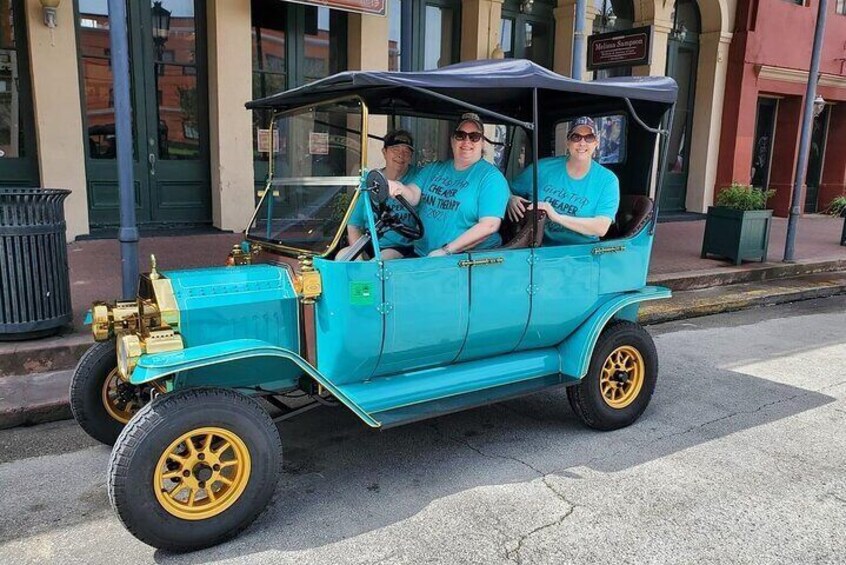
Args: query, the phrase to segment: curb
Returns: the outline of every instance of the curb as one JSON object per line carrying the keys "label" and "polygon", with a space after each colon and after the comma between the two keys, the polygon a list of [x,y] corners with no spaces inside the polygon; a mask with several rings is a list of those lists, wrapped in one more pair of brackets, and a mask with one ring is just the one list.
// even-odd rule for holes
{"label": "curb", "polygon": [[38,424],[46,422],[72,418],[69,402],[69,386],[73,371],[57,371],[48,373],[29,374],[0,378],[0,429]]}
{"label": "curb", "polygon": [[837,259],[824,260],[807,260],[794,263],[764,263],[746,266],[742,269],[735,267],[723,267],[701,271],[696,271],[682,275],[675,274],[659,275],[648,278],[648,284],[664,286],[674,291],[685,291],[737,284],[777,280],[815,274],[842,271],[846,271],[846,259]]}
{"label": "curb", "polygon": [[830,281],[826,284],[820,284],[810,287],[779,290],[762,294],[760,290],[754,289],[738,292],[732,295],[718,295],[702,299],[696,296],[697,291],[684,291],[665,301],[658,301],[645,304],[641,309],[637,321],[643,325],[650,325],[717,314],[814,299],[826,298],[846,293],[846,283],[841,276],[839,281]]}
{"label": "curb", "polygon": [[0,378],[18,375],[24,375],[73,369],[83,354],[94,342],[89,332],[67,335],[24,342],[0,342]]}

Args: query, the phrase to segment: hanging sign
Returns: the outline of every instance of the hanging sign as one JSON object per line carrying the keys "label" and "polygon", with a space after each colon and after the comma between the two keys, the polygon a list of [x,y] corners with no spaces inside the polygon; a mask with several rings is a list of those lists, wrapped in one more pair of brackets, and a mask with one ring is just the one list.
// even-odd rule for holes
{"label": "hanging sign", "polygon": [[386,0],[291,0],[297,3],[325,7],[347,11],[382,16],[386,16]]}
{"label": "hanging sign", "polygon": [[592,35],[588,37],[588,47],[587,69],[592,70],[603,69],[615,67],[649,65],[651,60],[651,26],[636,28]]}

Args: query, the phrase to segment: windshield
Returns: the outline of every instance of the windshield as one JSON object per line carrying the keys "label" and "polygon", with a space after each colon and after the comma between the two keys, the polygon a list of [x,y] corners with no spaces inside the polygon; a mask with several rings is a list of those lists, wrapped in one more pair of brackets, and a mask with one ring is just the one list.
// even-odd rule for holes
{"label": "windshield", "polygon": [[320,255],[327,253],[337,244],[343,224],[358,186],[362,167],[361,143],[362,111],[360,102],[356,99],[329,103],[301,110],[275,118],[269,141],[273,152],[271,179],[247,231],[249,238]]}

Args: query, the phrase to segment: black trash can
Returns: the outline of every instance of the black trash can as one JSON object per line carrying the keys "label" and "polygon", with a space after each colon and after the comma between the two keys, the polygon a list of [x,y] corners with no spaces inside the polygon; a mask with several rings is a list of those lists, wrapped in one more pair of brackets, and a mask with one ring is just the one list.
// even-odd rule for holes
{"label": "black trash can", "polygon": [[71,191],[56,189],[24,188],[0,188],[0,340],[17,340],[41,337],[55,333],[72,319],[65,225],[63,202]]}

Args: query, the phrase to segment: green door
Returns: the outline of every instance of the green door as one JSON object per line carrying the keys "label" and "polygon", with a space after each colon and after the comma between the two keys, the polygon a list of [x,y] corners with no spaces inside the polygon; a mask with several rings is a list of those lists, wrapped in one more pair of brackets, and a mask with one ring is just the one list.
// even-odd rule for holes
{"label": "green door", "polygon": [[[197,0],[148,1],[128,3],[133,141],[134,177],[137,221],[140,226],[164,227],[211,224],[207,88],[205,56],[204,2]],[[79,29],[87,151],[86,159],[90,221],[93,228],[119,224],[119,197],[118,193],[109,25],[106,3],[93,0],[79,0]]]}
{"label": "green door", "polygon": [[0,65],[0,186],[31,187],[39,185],[38,163],[36,157],[36,140],[32,110],[30,82],[29,77],[25,17],[22,0],[0,0]]}

